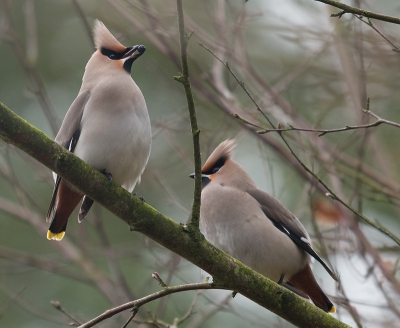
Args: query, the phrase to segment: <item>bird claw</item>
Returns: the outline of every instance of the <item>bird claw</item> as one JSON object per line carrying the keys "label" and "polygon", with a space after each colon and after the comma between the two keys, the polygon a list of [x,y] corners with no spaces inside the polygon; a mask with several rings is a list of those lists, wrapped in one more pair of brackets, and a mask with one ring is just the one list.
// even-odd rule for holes
{"label": "bird claw", "polygon": [[106,169],[104,169],[99,172],[106,176],[109,180],[111,182],[113,179],[112,174],[106,171]]}

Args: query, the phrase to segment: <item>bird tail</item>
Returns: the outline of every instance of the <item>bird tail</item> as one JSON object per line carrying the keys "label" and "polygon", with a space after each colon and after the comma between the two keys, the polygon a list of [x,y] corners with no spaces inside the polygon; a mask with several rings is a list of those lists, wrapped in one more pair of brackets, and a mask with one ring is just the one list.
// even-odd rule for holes
{"label": "bird tail", "polygon": [[78,222],[81,223],[88,213],[88,212],[90,209],[94,202],[92,199],[87,196],[85,196],[82,203],[78,216]]}
{"label": "bird tail", "polygon": [[46,219],[46,220],[51,222],[49,229],[47,233],[47,239],[52,240],[60,240],[64,237],[67,224],[69,217],[81,199],[82,199],[83,195],[74,189],[73,189],[63,180],[59,177],[57,177],[56,183],[52,199]]}
{"label": "bird tail", "polygon": [[289,283],[296,287],[298,289],[302,291],[309,296],[316,306],[329,313],[335,313],[336,311],[335,307],[319,286],[312,272],[309,264],[307,264],[306,267],[296,274],[289,279]]}

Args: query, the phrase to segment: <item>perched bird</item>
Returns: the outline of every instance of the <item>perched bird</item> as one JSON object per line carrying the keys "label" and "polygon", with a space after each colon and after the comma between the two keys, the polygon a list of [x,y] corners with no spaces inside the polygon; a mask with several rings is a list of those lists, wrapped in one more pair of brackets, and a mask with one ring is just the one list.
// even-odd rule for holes
{"label": "perched bird", "polygon": [[[134,61],[145,52],[145,48],[142,44],[131,47],[125,47],[113,36],[102,22],[96,20],[93,31],[96,50],[86,65],[79,94],[68,110],[57,135],[55,141],[126,189],[131,192],[139,181],[149,158],[152,139],[150,121],[145,100],[141,91],[131,77],[131,67]],[[64,236],[69,216],[83,197],[82,203],[78,218],[79,222],[83,220],[93,203],[91,199],[83,194],[57,175],[55,186],[47,216],[47,220],[51,222],[47,235],[48,240],[61,240]]]}
{"label": "perched bird", "polygon": [[[321,289],[313,276],[310,265],[310,255],[320,262],[330,275],[337,280],[335,275],[312,249],[310,238],[304,227],[297,218],[276,199],[267,193],[257,188],[256,184],[241,166],[232,159],[232,151],[236,144],[234,140],[225,140],[211,154],[202,168],[202,186],[200,220],[207,240],[214,245],[270,279],[290,289],[303,297],[307,295],[318,307],[327,312],[331,313],[335,312],[335,307]],[[190,177],[195,178],[193,173]]]}

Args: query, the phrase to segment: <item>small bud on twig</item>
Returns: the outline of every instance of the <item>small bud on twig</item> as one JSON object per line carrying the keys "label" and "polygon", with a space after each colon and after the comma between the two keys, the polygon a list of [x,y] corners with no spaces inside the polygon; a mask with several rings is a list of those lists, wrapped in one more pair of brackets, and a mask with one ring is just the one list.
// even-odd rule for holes
{"label": "small bud on twig", "polygon": [[169,286],[165,284],[157,272],[153,272],[152,274],[152,278],[153,278],[158,281],[161,286],[165,288],[166,287],[167,287]]}

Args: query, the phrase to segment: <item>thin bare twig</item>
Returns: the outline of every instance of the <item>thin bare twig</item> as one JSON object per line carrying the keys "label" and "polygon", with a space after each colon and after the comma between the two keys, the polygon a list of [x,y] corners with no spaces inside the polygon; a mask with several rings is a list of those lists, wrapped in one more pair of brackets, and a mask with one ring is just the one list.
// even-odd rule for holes
{"label": "thin bare twig", "polygon": [[169,286],[165,283],[157,272],[153,272],[152,277],[153,278],[159,283],[161,287],[166,288]]}
{"label": "thin bare twig", "polygon": [[369,115],[373,116],[375,118],[380,122],[397,127],[400,127],[400,124],[395,122],[390,121],[385,119],[380,118],[380,117],[369,110],[369,106],[368,104],[367,109],[362,109],[362,111]]}
{"label": "thin bare twig", "polygon": [[[13,263],[17,263],[26,267],[37,268],[46,272],[52,273],[72,279],[78,282],[82,282],[94,286],[94,284],[92,280],[84,275],[82,272],[70,270],[65,260],[62,264],[57,262],[52,259],[47,259],[41,256],[29,254],[15,249],[0,246],[0,258],[6,259]],[[2,204],[2,200],[0,197],[0,209],[3,210]]]}
{"label": "thin bare twig", "polygon": [[337,14],[334,14],[330,16],[332,17],[336,17],[340,18],[342,15],[347,13],[356,14],[366,17],[375,19],[387,22],[396,24],[400,24],[400,18],[395,17],[381,14],[366,10],[347,5],[338,1],[332,0],[314,0],[316,1],[324,3],[340,9],[342,9],[342,11]]}
{"label": "thin bare twig", "polygon": [[194,309],[198,298],[201,292],[201,290],[197,290],[189,307],[186,313],[180,318],[175,319],[174,325],[176,326],[174,327],[178,327],[178,325],[182,323],[188,319],[194,312]]}
{"label": "thin bare twig", "polygon": [[128,325],[134,318],[137,312],[137,308],[133,308],[132,314],[125,324],[121,327],[124,328],[126,328]]}
{"label": "thin bare twig", "polygon": [[184,291],[204,289],[221,289],[221,288],[212,284],[205,282],[201,283],[197,283],[182,285],[167,287],[160,291],[149,295],[142,298],[116,307],[108,310],[99,316],[95,318],[78,327],[80,328],[85,328],[92,327],[98,323],[103,321],[125,310],[132,309],[137,312],[140,307],[141,306],[155,300],[165,296],[171,294]]}
{"label": "thin bare twig", "polygon": [[95,45],[92,36],[92,29],[87,19],[87,17],[85,13],[80,5],[77,0],[71,0],[73,6],[77,12],[83,24],[87,35],[89,39],[91,44],[92,44],[93,48],[95,48]]}
{"label": "thin bare twig", "polygon": [[9,298],[6,303],[1,304],[0,311],[0,319],[4,314],[4,313],[10,309],[13,305],[13,304],[17,302],[17,301],[21,296],[21,295],[26,289],[26,287],[22,287],[16,294]]}
{"label": "thin bare twig", "polygon": [[355,15],[354,16],[362,22],[369,26],[375,31],[384,39],[393,47],[392,51],[400,52],[400,48],[398,47],[392,42],[381,32],[375,27],[370,18],[367,18],[367,21],[363,19],[363,16]]}
{"label": "thin bare twig", "polygon": [[245,92],[256,107],[257,111],[259,111],[262,115],[275,130],[275,127],[268,117],[262,110],[258,104],[251,95],[247,89],[243,81],[241,81],[231,69],[228,62],[224,62],[207,47],[200,42],[199,41],[199,45],[209,52],[211,54],[228,69],[228,70]]}
{"label": "thin bare twig", "polygon": [[134,294],[130,288],[128,283],[123,273],[114,250],[110,242],[103,224],[102,219],[100,213],[100,209],[97,205],[94,211],[98,213],[96,213],[94,223],[100,242],[102,248],[102,252],[107,260],[112,279],[115,286],[119,288],[120,291],[122,291],[127,301],[135,298]]}
{"label": "thin bare twig", "polygon": [[178,22],[179,28],[180,48],[182,73],[179,75],[173,78],[182,83],[184,87],[187,101],[190,119],[193,141],[195,172],[195,179],[194,196],[192,210],[191,221],[190,225],[199,231],[201,193],[201,170],[200,135],[200,131],[198,127],[193,96],[191,89],[189,70],[187,54],[187,46],[192,33],[185,32],[184,18],[182,0],[177,0]]}
{"label": "thin bare twig", "polygon": [[351,125],[346,125],[345,127],[333,129],[313,129],[301,128],[295,127],[290,124],[286,124],[290,127],[288,128],[283,128],[273,129],[263,128],[253,123],[252,123],[236,114],[232,115],[238,119],[242,122],[251,126],[262,129],[256,132],[259,134],[265,134],[271,132],[279,132],[277,133],[295,131],[309,132],[320,133],[319,136],[323,136],[327,134],[332,133],[352,130],[361,129],[365,129],[378,126],[384,124],[395,126],[400,128],[400,124],[395,122],[384,119],[375,114],[368,109],[360,109],[368,115],[371,115],[377,119],[375,122],[368,124],[349,126]]}
{"label": "thin bare twig", "polygon": [[[209,319],[217,313],[222,310],[224,310],[224,308],[232,299],[232,298],[231,294],[227,295],[223,300],[216,304],[213,304],[211,308],[207,310],[202,312],[202,317],[198,316],[190,323],[190,327],[193,328],[197,328],[201,326]],[[241,312],[240,317],[243,316]]]}
{"label": "thin bare twig", "polygon": [[74,317],[65,310],[62,307],[59,301],[51,301],[50,303],[54,308],[62,313],[74,322],[74,323],[71,324],[74,326],[78,326],[82,324]]}

